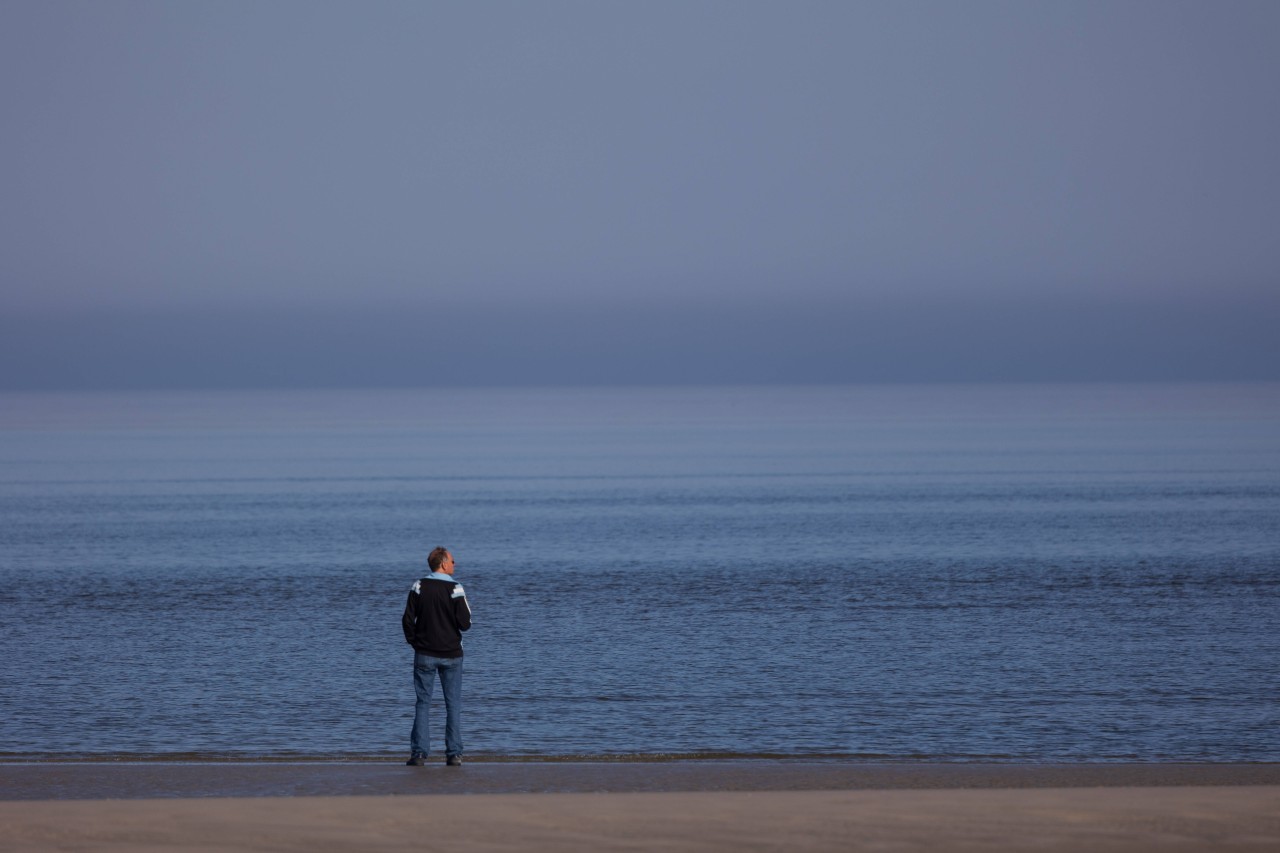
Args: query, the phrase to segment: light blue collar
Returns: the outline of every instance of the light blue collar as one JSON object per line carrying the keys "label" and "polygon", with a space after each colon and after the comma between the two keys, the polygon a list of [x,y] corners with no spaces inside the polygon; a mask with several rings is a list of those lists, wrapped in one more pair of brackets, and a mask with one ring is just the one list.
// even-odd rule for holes
{"label": "light blue collar", "polygon": [[452,575],[440,572],[433,572],[428,575],[428,579],[455,582]]}

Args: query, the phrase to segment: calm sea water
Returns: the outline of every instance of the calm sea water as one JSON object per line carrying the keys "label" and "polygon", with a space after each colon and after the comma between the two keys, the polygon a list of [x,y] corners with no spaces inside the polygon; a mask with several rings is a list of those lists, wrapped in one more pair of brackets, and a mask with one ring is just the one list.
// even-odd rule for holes
{"label": "calm sea water", "polygon": [[390,756],[405,753],[412,714],[411,656],[398,627],[405,596],[435,544],[452,548],[476,618],[466,639],[465,738],[470,755],[787,754],[947,759],[1280,761],[1280,385],[1010,386],[0,395],[0,756]]}

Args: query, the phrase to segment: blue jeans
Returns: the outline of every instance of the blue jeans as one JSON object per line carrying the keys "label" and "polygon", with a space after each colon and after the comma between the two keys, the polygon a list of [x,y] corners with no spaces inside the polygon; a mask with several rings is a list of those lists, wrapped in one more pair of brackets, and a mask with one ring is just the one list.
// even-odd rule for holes
{"label": "blue jeans", "polygon": [[445,743],[447,756],[461,755],[463,751],[460,722],[463,658],[437,658],[415,652],[414,665],[414,681],[416,696],[415,714],[411,737],[411,755],[430,755],[430,744],[428,711],[437,672],[441,683],[446,709]]}

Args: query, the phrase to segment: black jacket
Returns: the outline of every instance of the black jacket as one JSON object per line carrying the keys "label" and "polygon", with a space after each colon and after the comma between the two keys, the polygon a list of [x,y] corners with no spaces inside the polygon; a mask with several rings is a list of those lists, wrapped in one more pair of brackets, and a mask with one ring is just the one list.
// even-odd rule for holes
{"label": "black jacket", "polygon": [[409,593],[402,621],[405,639],[417,652],[433,657],[454,658],[463,656],[461,633],[471,627],[471,612],[462,586],[446,574],[434,573],[414,583]]}

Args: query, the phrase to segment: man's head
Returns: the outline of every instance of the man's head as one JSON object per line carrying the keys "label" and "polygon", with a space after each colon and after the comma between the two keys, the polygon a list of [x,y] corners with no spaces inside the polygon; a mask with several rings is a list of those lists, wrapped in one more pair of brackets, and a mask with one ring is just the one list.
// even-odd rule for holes
{"label": "man's head", "polygon": [[452,557],[449,551],[443,547],[437,547],[430,552],[428,559],[428,565],[432,572],[438,572],[452,575],[454,562]]}

